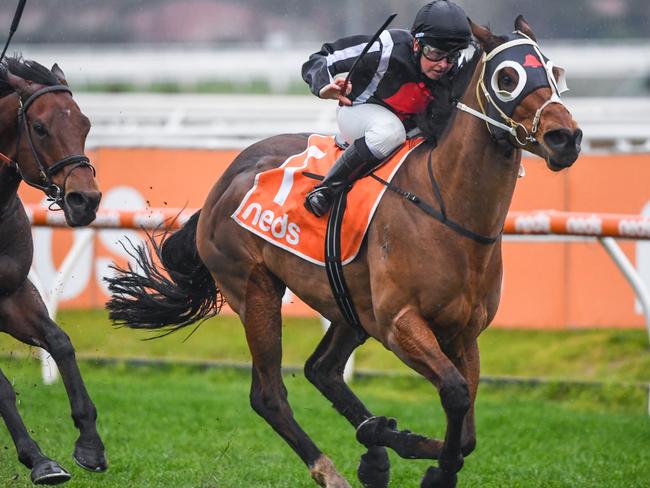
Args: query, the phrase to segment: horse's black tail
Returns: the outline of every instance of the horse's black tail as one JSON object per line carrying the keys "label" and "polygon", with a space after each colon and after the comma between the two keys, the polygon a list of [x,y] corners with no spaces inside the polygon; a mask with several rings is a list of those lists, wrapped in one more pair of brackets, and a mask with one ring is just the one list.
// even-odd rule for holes
{"label": "horse's black tail", "polygon": [[[135,270],[130,263],[126,269],[115,266],[111,267],[118,273],[112,277],[105,278],[112,296],[106,306],[109,311],[109,317],[116,325],[139,329],[161,329],[169,333],[196,322],[204,320],[217,314],[223,303],[223,299],[210,273],[199,257],[195,240],[199,213],[197,211],[181,229],[171,234],[164,233],[158,244],[153,233],[147,233],[150,246],[145,243],[135,245],[127,239],[129,245],[121,244],[136,263]],[[161,264],[157,264],[154,260],[155,255]]]}

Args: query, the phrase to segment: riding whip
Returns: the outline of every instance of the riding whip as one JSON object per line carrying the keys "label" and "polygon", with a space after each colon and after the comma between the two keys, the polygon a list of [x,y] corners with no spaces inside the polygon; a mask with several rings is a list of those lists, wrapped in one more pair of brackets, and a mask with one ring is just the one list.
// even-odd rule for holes
{"label": "riding whip", "polygon": [[387,27],[397,15],[397,13],[392,13],[387,19],[384,23],[379,29],[372,37],[358,56],[353,63],[347,75],[341,88],[341,93],[345,96],[351,75],[360,60],[366,55],[370,48],[377,40],[381,34]]}
{"label": "riding whip", "polygon": [[1,55],[0,56],[0,63],[5,55],[6,51],[15,32],[19,24],[26,2],[26,0],[19,0],[10,29],[9,35]]}

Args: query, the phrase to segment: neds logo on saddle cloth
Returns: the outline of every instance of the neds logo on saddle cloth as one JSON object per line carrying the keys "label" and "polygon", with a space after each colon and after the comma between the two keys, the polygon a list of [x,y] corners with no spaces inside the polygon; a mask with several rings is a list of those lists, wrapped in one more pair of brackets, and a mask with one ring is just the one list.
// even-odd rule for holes
{"label": "neds logo on saddle cloth", "polygon": [[[281,166],[258,174],[253,185],[232,217],[238,224],[269,242],[309,261],[324,266],[324,244],[328,217],[317,218],[305,210],[303,203],[305,196],[318,182],[312,178],[305,176],[303,172],[325,175],[342,152],[336,145],[333,136],[310,135],[305,151],[288,158]],[[343,264],[350,262],[356,257],[369,224],[386,187],[372,178],[364,178],[356,182],[347,199],[348,208],[355,210],[346,212],[341,233],[341,251]],[[387,163],[374,172],[384,180],[390,181],[408,154],[421,143],[423,139],[413,139],[406,142]]]}

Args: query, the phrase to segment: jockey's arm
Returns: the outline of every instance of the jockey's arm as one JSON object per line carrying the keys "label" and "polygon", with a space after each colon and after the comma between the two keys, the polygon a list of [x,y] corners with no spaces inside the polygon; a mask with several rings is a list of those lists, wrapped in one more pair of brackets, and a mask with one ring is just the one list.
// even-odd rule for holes
{"label": "jockey's arm", "polygon": [[370,40],[370,36],[358,35],[343,38],[331,43],[327,43],[322,46],[321,50],[311,55],[302,67],[302,77],[309,86],[313,94],[322,98],[331,98],[340,100],[340,88],[343,82],[339,82],[335,80],[336,75],[348,72],[366,43]]}

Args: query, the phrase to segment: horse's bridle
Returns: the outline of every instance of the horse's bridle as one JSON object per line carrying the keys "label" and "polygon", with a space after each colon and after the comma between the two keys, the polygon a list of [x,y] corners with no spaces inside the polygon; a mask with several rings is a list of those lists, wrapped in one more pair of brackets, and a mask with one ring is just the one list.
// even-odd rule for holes
{"label": "horse's bridle", "polygon": [[[525,147],[530,143],[538,144],[536,136],[543,110],[553,103],[563,104],[559,96],[564,87],[563,83],[559,83],[553,78],[552,65],[542,54],[536,42],[521,32],[515,31],[520,37],[503,43],[488,54],[483,54],[481,72],[476,88],[476,95],[481,111],[476,110],[458,101],[455,102],[457,108],[485,121],[489,132],[498,143],[502,140],[495,136],[490,126],[494,126],[512,136],[518,146]],[[531,85],[522,86],[520,92],[508,99],[500,98],[509,102],[504,104],[505,110],[494,100],[485,84],[486,64],[500,53],[519,46],[531,46],[529,49],[539,57],[539,64],[534,67],[543,67],[546,77],[539,75]],[[423,201],[417,195],[404,191],[393,184],[380,178],[373,173],[370,176],[415,205],[430,216],[448,227],[457,234],[470,239],[482,245],[492,245],[502,237],[503,229],[496,235],[489,236],[478,234],[451,220],[448,217],[440,188],[434,176],[432,166],[432,147],[429,152],[427,168],[433,192],[440,210],[434,208]],[[552,95],[538,108],[534,116],[530,132],[521,122],[515,121],[506,111],[519,103],[530,91],[543,86],[550,86]],[[503,122],[492,117],[487,113],[490,106],[494,109]],[[484,106],[481,97],[481,90],[489,106]],[[523,142],[519,137],[518,129],[524,130]],[[491,71],[498,72],[499,68]],[[530,89],[527,93],[524,88]]]}
{"label": "horse's bridle", "polygon": [[[491,125],[500,129],[512,136],[515,141],[520,147],[526,147],[529,143],[538,144],[536,136],[543,110],[553,103],[564,105],[560,97],[561,92],[567,88],[559,86],[553,75],[552,65],[542,54],[536,42],[521,32],[517,30],[513,33],[521,37],[505,42],[490,52],[483,55],[481,73],[476,88],[476,95],[480,108],[480,112],[460,102],[456,104],[457,108],[485,121],[489,131],[492,135]],[[547,78],[547,85],[551,90],[551,96],[536,110],[530,130],[526,128],[522,122],[516,121],[504,111],[494,99],[486,86],[485,75],[487,63],[498,54],[515,47],[529,45],[538,56]],[[488,107],[492,107],[505,123],[497,120],[487,115]],[[481,93],[488,104],[486,108],[483,104]],[[521,139],[519,135],[520,130],[524,131]]]}
{"label": "horse's bridle", "polygon": [[[63,202],[66,181],[74,169],[80,167],[90,167],[95,175],[95,168],[84,154],[66,156],[46,168],[39,157],[33,142],[26,112],[36,99],[47,93],[56,92],[65,92],[73,94],[68,86],[60,84],[45,87],[35,92],[23,103],[19,97],[18,122],[18,131],[16,151],[17,156],[20,148],[20,138],[24,128],[33,157],[38,166],[41,182],[34,182],[25,177],[20,169],[18,162],[0,153],[0,158],[16,168],[22,179],[27,184],[44,192],[51,204],[50,209],[57,205],[61,210]],[[53,176],[68,166],[72,166],[61,187],[52,182]]]}

